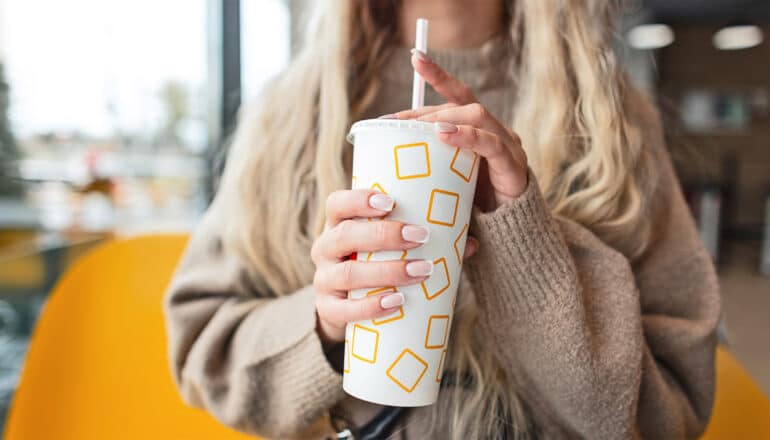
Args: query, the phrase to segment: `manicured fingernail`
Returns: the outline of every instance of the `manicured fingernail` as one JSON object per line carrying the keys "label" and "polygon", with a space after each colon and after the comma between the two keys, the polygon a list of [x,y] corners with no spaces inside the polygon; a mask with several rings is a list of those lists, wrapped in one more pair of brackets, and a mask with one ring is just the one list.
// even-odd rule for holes
{"label": "manicured fingernail", "polygon": [[394,202],[393,198],[388,195],[379,193],[372,195],[369,199],[369,203],[370,207],[383,211],[391,212],[393,208]]}
{"label": "manicured fingernail", "polygon": [[395,307],[400,306],[404,304],[405,300],[404,294],[400,292],[398,292],[382,297],[380,301],[380,304],[383,309],[389,309]]}
{"label": "manicured fingernail", "polygon": [[406,271],[409,276],[415,277],[419,277],[428,276],[432,274],[434,265],[431,261],[425,260],[420,260],[411,262],[406,265]]}
{"label": "manicured fingernail", "polygon": [[459,130],[457,126],[453,124],[446,122],[435,122],[434,124],[435,130],[439,132],[440,133],[455,133]]}
{"label": "manicured fingernail", "polygon": [[398,119],[398,116],[395,114],[386,114],[384,115],[380,116],[376,119]]}
{"label": "manicured fingernail", "polygon": [[433,62],[431,58],[430,58],[428,54],[415,48],[414,47],[411,51],[412,55],[420,61],[424,63],[431,63]]}
{"label": "manicured fingernail", "polygon": [[425,243],[429,240],[430,231],[427,227],[412,225],[407,225],[402,228],[402,236],[404,240],[419,243]]}

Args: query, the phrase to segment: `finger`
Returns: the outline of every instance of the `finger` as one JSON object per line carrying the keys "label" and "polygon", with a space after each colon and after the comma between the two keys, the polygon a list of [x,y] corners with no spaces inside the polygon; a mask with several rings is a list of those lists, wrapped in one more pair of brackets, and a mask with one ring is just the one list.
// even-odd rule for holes
{"label": "finger", "polygon": [[[495,118],[489,114],[485,107],[478,103],[474,103],[469,105],[447,109],[432,113],[418,119],[427,122],[436,122],[438,126],[444,123],[450,123],[446,127],[450,129],[449,125],[468,125],[477,127],[495,134],[508,147],[508,151],[519,165],[520,164],[525,170],[527,165],[527,159],[521,144],[521,140],[517,134],[506,128]],[[455,145],[461,148],[462,145]]]}
{"label": "finger", "polygon": [[328,321],[338,322],[341,326],[345,323],[372,319],[389,314],[395,311],[404,304],[405,298],[403,292],[391,292],[380,295],[374,295],[359,299],[348,299],[342,298],[332,295],[321,295],[316,302],[317,311],[319,315]]}
{"label": "finger", "polygon": [[383,286],[399,286],[415,284],[423,281],[433,273],[433,262],[425,260],[401,261],[369,262],[363,262],[348,260],[339,263],[319,268],[316,272],[314,284],[317,288],[324,290],[345,291]]}
{"label": "finger", "polygon": [[394,201],[392,197],[374,190],[356,189],[358,190],[342,190],[333,192],[327,199],[326,208],[327,226],[334,227],[342,221],[346,219],[358,217],[381,217],[386,215],[393,209]]}
{"label": "finger", "polygon": [[514,147],[506,144],[497,134],[468,125],[456,125],[444,122],[440,122],[436,124],[439,139],[446,144],[473,151],[486,159],[490,177],[500,182],[501,188],[505,188],[515,194],[519,194],[523,190],[522,185],[526,186],[526,168],[515,160],[513,152]]}
{"label": "finger", "polygon": [[498,134],[470,125],[457,125],[446,122],[439,122],[435,124],[435,129],[440,140],[446,144],[473,151],[490,161],[490,167],[492,166],[491,161],[497,161],[502,163],[497,166],[508,165],[512,165],[513,159],[508,148]]}
{"label": "finger", "polygon": [[475,254],[476,254],[479,248],[479,244],[478,240],[472,237],[468,237],[466,241],[465,249],[463,258],[465,259],[469,258]]}
{"label": "finger", "polygon": [[404,120],[409,119],[414,119],[439,111],[458,106],[458,104],[452,103],[444,103],[446,104],[431,106],[427,106],[417,109],[411,109],[398,112],[394,114],[387,116],[392,116],[396,119],[400,119]]}
{"label": "finger", "polygon": [[486,109],[484,106],[478,103],[442,109],[418,117],[418,120],[426,122],[449,122],[456,125],[462,124],[475,126],[495,133],[499,135],[505,135],[507,131]]}
{"label": "finger", "polygon": [[429,237],[429,229],[423,226],[409,225],[399,222],[385,220],[373,221],[366,221],[344,220],[332,229],[325,231],[316,243],[321,259],[340,260],[353,252],[372,252],[388,250],[404,250],[416,248],[427,242]]}
{"label": "finger", "polygon": [[471,103],[477,101],[470,88],[440,67],[425,53],[414,49],[412,57],[412,64],[418,74],[442,96],[449,102],[462,105]]}

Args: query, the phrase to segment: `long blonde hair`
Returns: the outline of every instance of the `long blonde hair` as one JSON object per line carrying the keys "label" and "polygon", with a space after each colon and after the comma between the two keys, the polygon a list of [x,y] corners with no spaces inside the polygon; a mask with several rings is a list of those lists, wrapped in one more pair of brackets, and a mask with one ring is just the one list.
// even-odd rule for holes
{"label": "long blonde hair", "polygon": [[[361,115],[377,95],[380,83],[376,74],[387,61],[397,33],[400,1],[356,0],[322,0],[307,28],[305,45],[289,68],[266,89],[258,103],[243,110],[218,195],[228,213],[224,237],[251,265],[272,296],[284,295],[312,282],[314,268],[309,255],[310,244],[323,231],[325,199],[332,191],[348,187],[351,149],[344,140],[349,124]],[[511,74],[518,78],[520,91],[510,125],[521,137],[532,169],[553,212],[585,225],[608,243],[632,257],[640,255],[649,240],[649,227],[642,220],[653,181],[650,152],[643,148],[642,132],[629,107],[637,94],[624,77],[612,48],[615,11],[613,0],[507,0],[506,7],[509,37],[517,55]],[[475,341],[477,312],[474,302],[466,295],[457,308],[448,364],[457,385],[442,405],[435,405],[433,421],[449,426],[455,438],[488,438],[505,431],[521,437],[527,433],[524,411],[514,386],[498,368],[494,357],[482,341]]]}

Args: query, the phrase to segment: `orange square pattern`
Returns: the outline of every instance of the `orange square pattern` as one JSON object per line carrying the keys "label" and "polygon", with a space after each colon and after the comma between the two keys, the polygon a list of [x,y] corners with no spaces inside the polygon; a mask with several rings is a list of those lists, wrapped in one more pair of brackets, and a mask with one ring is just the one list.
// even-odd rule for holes
{"label": "orange square pattern", "polygon": [[[427,280],[422,282],[421,286],[426,299],[431,300],[437,297],[447,290],[450,287],[451,283],[448,267],[446,259],[442,257],[434,261],[434,274]],[[437,275],[436,269],[439,265],[443,266],[446,282],[444,285],[436,289],[432,292],[430,292],[427,283],[433,277]]]}
{"label": "orange square pattern", "polygon": [[[449,333],[450,319],[448,315],[434,315],[429,317],[424,344],[425,348],[430,349],[442,348],[446,345],[448,333]],[[436,336],[441,341],[437,344]],[[443,326],[443,330],[439,327]]]}
{"label": "orange square pattern", "polygon": [[453,172],[461,178],[466,182],[470,183],[478,158],[478,154],[473,153],[473,161],[471,165],[470,169],[467,173],[463,171],[456,168],[456,163],[461,152],[461,148],[457,148],[453,158],[450,164],[450,168],[452,172]]}
{"label": "orange square pattern", "polygon": [[466,224],[461,231],[457,237],[454,241],[453,245],[456,255],[458,262],[458,264],[462,264],[463,260],[463,256],[464,248],[462,253],[459,247],[460,240],[461,241],[464,237],[464,235],[468,228],[468,224]]}
{"label": "orange square pattern", "polygon": [[[379,333],[377,330],[368,328],[355,323],[353,330],[352,343],[351,345],[352,349],[352,356],[364,362],[372,364],[376,363],[379,339]],[[360,332],[358,348],[365,343],[360,342],[364,338],[374,338],[373,346],[374,346],[370,353],[366,352],[357,352],[357,348],[356,339]],[[359,350],[365,350],[364,348]]]}
{"label": "orange square pattern", "polygon": [[[431,193],[426,220],[426,221],[430,223],[444,226],[453,227],[456,221],[457,213],[459,205],[459,194],[449,191],[438,189],[434,189]],[[453,205],[452,210],[451,220],[448,218],[436,218],[437,214],[433,211],[438,211],[434,207],[434,203],[450,203]]]}
{"label": "orange square pattern", "polygon": [[[421,142],[419,143],[407,144],[394,147],[394,153],[396,173],[397,179],[404,180],[428,177],[431,173],[429,148],[427,143]],[[410,170],[405,166],[400,164],[401,160],[413,164],[417,163],[415,155],[421,157],[424,152],[425,159],[424,166],[418,170]]]}
{"label": "orange square pattern", "polygon": [[447,351],[448,350],[444,349],[440,358],[436,374],[436,382],[440,383],[443,375],[444,364]]}
{"label": "orange square pattern", "polygon": [[[401,253],[400,260],[405,260],[408,252],[409,251],[405,250]],[[371,253],[368,253],[366,258],[366,262],[370,262],[371,259],[374,254],[374,252],[369,252]]]}
{"label": "orange square pattern", "polygon": [[[386,371],[386,375],[398,385],[403,390],[408,393],[412,393],[421,380],[428,368],[428,364],[410,349],[404,349],[401,353]],[[422,369],[416,379],[414,378],[401,377],[397,377],[397,374],[392,370],[397,369],[402,360],[406,362],[418,363],[422,365]],[[403,382],[412,382],[411,384]]]}

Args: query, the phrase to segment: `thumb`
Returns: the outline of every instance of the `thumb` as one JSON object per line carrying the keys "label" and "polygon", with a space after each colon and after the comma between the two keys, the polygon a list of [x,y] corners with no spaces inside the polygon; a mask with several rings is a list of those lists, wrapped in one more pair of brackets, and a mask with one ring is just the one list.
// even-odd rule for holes
{"label": "thumb", "polygon": [[467,259],[476,254],[480,246],[478,240],[473,237],[468,236],[466,242],[463,259]]}

